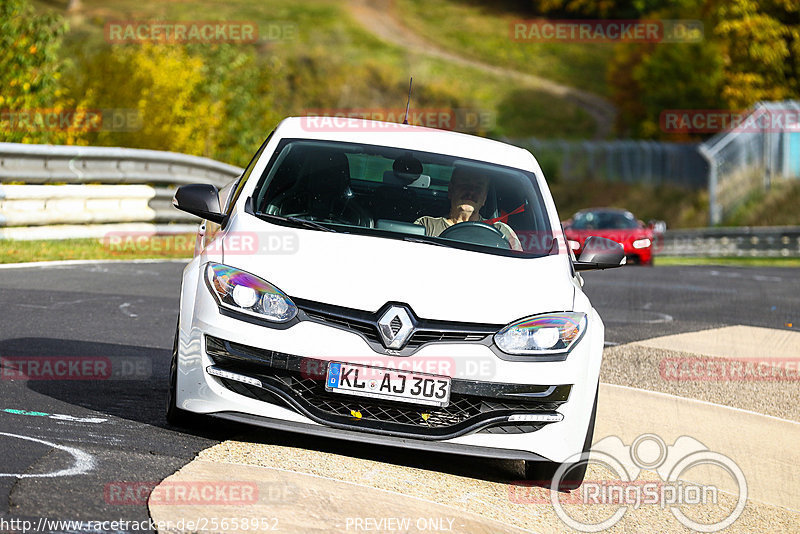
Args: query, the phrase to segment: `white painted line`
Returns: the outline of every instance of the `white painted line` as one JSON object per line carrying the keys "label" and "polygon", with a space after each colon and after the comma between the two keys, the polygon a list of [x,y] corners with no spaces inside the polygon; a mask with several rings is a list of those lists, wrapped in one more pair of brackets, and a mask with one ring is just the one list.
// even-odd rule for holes
{"label": "white painted line", "polygon": [[795,425],[800,425],[800,422],[785,419],[774,416],[730,406],[710,402],[689,397],[684,397],[667,393],[621,385],[605,383],[600,384],[614,388],[624,389],[653,395],[669,399],[678,399],[682,401],[688,401],[711,407],[720,408],[771,419],[785,423],[789,423]]}
{"label": "white painted line", "polygon": [[644,320],[640,322],[648,324],[653,324],[671,322],[674,320],[671,315],[657,312],[649,312],[655,314],[659,318],[650,320]]}
{"label": "white painted line", "polygon": [[109,263],[131,263],[135,264],[140,263],[189,263],[192,258],[184,259],[146,259],[124,260],[68,260],[50,261],[32,262],[18,263],[0,264],[0,269],[38,268],[44,268],[66,266],[74,266]]}
{"label": "white painted line", "polygon": [[16,415],[22,415],[38,417],[45,417],[57,420],[86,423],[103,423],[108,421],[109,419],[93,417],[79,417],[61,414],[51,414],[44,412],[22,410],[18,409],[2,408],[0,412]]}
{"label": "white painted line", "polygon": [[[688,436],[700,442],[709,450],[726,456],[737,464],[747,477],[747,499],[793,510],[800,508],[800,482],[793,467],[800,463],[800,453],[795,445],[800,439],[800,423],[752,411],[665,393],[603,383],[601,387],[595,436],[616,436],[629,441],[635,436],[655,432],[664,440],[672,440],[682,436]],[[693,472],[688,474],[689,481],[705,483],[709,481],[724,490],[730,482],[729,477],[709,473]]]}
{"label": "white painted line", "polygon": [[67,469],[41,474],[18,474],[0,473],[0,477],[31,478],[50,478],[79,475],[91,471],[94,467],[94,458],[90,455],[82,450],[57,444],[36,438],[9,433],[0,432],[0,436],[5,436],[39,443],[57,449],[64,451],[72,455],[75,459],[73,466]]}
{"label": "white painted line", "polygon": [[128,309],[131,305],[132,304],[127,302],[122,304],[119,307],[120,311],[129,317],[134,318],[138,317],[138,315],[129,311]]}

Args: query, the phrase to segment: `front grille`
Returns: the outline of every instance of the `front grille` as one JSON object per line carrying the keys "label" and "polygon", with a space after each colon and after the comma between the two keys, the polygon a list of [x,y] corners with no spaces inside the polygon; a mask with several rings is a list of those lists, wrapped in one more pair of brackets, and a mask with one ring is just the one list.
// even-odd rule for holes
{"label": "front grille", "polygon": [[467,332],[453,332],[431,331],[416,331],[408,341],[407,346],[415,348],[427,343],[448,342],[481,342],[490,334],[479,334]]}
{"label": "front grille", "polygon": [[[424,345],[430,343],[483,343],[504,326],[500,325],[486,325],[459,323],[454,324],[441,321],[418,320],[413,333],[401,352],[402,355],[409,355]],[[375,348],[384,348],[376,322],[381,312],[375,314],[362,311],[323,305],[297,299],[299,307],[308,320],[344,329],[361,335]],[[399,317],[395,317],[389,325],[395,336],[402,326]]]}
{"label": "front grille", "polygon": [[[560,386],[541,398],[511,397],[507,395],[519,394],[522,386],[514,384],[490,384],[452,378],[450,404],[445,407],[423,406],[400,402],[352,396],[326,391],[324,381],[327,362],[248,347],[207,336],[207,350],[216,366],[229,371],[243,373],[261,380],[265,387],[261,388],[226,379],[219,379],[228,388],[237,393],[272,404],[287,405],[319,422],[344,428],[419,436],[431,439],[444,439],[474,431],[497,433],[533,432],[548,423],[507,423],[506,416],[512,413],[531,413],[554,412],[568,397],[570,386]],[[475,384],[481,384],[486,391],[482,392]]]}
{"label": "front grille", "polygon": [[380,343],[380,340],[376,325],[370,323],[336,316],[313,312],[308,310],[304,310],[307,317],[313,321],[340,327],[358,333],[375,343]]}

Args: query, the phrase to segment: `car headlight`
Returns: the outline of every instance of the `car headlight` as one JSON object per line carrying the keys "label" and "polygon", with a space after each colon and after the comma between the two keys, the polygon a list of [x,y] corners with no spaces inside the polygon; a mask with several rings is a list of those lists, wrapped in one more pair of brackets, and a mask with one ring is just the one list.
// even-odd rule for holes
{"label": "car headlight", "polygon": [[634,241],[633,240],[632,246],[637,249],[646,248],[650,246],[651,246],[651,240],[648,238],[641,238],[643,239],[638,239]]}
{"label": "car headlight", "polygon": [[568,240],[569,245],[572,250],[579,250],[581,246],[579,242],[574,240]]}
{"label": "car headlight", "polygon": [[544,355],[568,353],[587,328],[587,321],[586,314],[581,312],[566,312],[545,314],[533,316],[520,320],[505,327],[494,336],[494,340],[499,349],[508,354],[527,355]]}
{"label": "car headlight", "polygon": [[209,263],[206,272],[209,285],[219,304],[223,307],[279,323],[284,323],[294,318],[297,313],[297,307],[288,296],[271,284],[249,273],[221,264]]}

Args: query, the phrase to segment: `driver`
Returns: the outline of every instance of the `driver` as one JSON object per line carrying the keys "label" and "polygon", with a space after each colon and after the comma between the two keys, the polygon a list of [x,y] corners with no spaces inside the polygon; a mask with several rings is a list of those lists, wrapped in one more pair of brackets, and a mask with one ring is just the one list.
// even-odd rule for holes
{"label": "driver", "polygon": [[[460,167],[455,167],[448,188],[448,194],[451,204],[449,216],[443,217],[422,216],[416,220],[415,224],[424,226],[426,230],[426,235],[435,237],[440,235],[444,230],[457,223],[470,221],[481,222],[479,211],[485,204],[488,190],[489,179],[473,171]],[[507,224],[497,221],[492,224],[504,235],[513,250],[522,251],[522,247],[516,234]]]}

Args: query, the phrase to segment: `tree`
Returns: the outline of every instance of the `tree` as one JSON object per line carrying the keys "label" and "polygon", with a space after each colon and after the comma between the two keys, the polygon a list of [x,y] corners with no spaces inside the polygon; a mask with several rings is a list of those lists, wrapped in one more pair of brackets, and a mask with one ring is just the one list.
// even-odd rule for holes
{"label": "tree", "polygon": [[714,29],[714,36],[723,43],[726,64],[723,97],[730,109],[743,109],[761,100],[779,100],[800,94],[800,16],[800,4],[793,0],[731,0],[721,3],[717,12],[719,22]]}
{"label": "tree", "polygon": [[0,86],[3,90],[0,95],[0,139],[9,142],[44,143],[63,142],[66,135],[62,129],[35,123],[36,114],[46,109],[57,110],[65,104],[59,84],[62,63],[57,54],[66,25],[61,18],[53,14],[35,15],[26,0],[0,0]]}
{"label": "tree", "polygon": [[[212,155],[216,145],[216,133],[223,118],[223,102],[212,100],[204,89],[206,70],[202,58],[189,55],[184,46],[146,45],[116,45],[97,54],[82,66],[79,79],[73,81],[73,90],[81,108],[103,110],[103,127],[86,135],[92,145],[117,145],[173,151],[198,155]],[[119,126],[107,123],[109,119],[120,116],[125,119]]]}
{"label": "tree", "polygon": [[608,71],[613,100],[619,107],[618,132],[637,136],[671,138],[672,134],[660,131],[658,124],[660,112],[671,109],[726,109],[734,111],[744,110],[760,100],[779,100],[798,96],[800,91],[800,5],[794,0],[706,0],[693,6],[690,0],[680,8],[649,14],[645,18],[702,18],[706,28],[704,41],[698,43],[628,44],[618,46]]}

